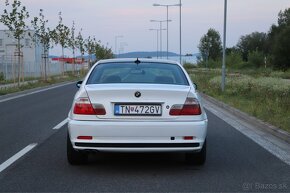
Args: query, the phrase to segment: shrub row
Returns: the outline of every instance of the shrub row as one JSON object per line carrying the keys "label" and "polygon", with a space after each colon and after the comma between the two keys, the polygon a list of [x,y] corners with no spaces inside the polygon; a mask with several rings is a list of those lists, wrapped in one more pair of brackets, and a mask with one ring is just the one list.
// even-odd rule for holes
{"label": "shrub row", "polygon": [[[290,81],[279,78],[267,77],[254,78],[246,75],[240,75],[238,76],[233,76],[227,77],[226,88],[227,86],[227,92],[229,92],[234,95],[236,94],[251,95],[255,94],[260,97],[264,96],[265,97],[269,97],[273,98],[278,97],[284,98],[285,97],[290,97]],[[217,77],[212,78],[209,82],[210,87],[215,90],[220,90],[221,81],[221,77],[219,76],[215,76]]]}

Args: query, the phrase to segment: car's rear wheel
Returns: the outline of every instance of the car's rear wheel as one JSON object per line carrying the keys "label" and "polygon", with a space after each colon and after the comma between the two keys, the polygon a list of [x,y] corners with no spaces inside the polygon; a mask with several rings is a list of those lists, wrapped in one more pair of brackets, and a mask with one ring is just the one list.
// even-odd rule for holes
{"label": "car's rear wheel", "polygon": [[206,145],[207,147],[206,139],[205,141],[202,148],[200,152],[196,153],[197,152],[186,153],[185,158],[186,158],[186,162],[189,164],[204,165],[206,160]]}
{"label": "car's rear wheel", "polygon": [[80,151],[76,151],[73,147],[70,140],[69,135],[67,135],[67,156],[68,162],[72,165],[77,165],[84,164],[86,163],[88,159],[88,155],[85,153]]}

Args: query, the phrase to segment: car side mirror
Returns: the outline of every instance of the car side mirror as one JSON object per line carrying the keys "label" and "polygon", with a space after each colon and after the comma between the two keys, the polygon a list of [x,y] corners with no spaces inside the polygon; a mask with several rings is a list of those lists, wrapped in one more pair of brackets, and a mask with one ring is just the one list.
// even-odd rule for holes
{"label": "car side mirror", "polygon": [[79,88],[80,88],[80,87],[83,82],[84,81],[79,81],[76,83],[76,87]]}
{"label": "car side mirror", "polygon": [[193,83],[193,84],[195,88],[196,91],[198,88],[196,83]]}

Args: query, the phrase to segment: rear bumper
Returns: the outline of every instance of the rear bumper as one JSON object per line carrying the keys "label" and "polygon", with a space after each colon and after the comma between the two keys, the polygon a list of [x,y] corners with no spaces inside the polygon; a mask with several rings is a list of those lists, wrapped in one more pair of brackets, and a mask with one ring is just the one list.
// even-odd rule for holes
{"label": "rear bumper", "polygon": [[[200,151],[206,138],[207,128],[207,120],[191,122],[132,122],[110,121],[83,121],[69,120],[68,125],[69,136],[75,150],[97,151],[120,152],[177,152]],[[78,139],[78,136],[92,136],[92,140],[82,140]],[[194,139],[186,140],[184,139],[185,136],[192,136]]]}

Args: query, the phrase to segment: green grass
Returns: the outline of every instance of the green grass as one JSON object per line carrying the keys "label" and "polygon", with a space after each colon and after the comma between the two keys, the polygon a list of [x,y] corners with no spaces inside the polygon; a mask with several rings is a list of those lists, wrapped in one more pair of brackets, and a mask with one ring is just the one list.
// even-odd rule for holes
{"label": "green grass", "polygon": [[[221,75],[220,70],[215,70],[195,69],[189,71],[192,81],[198,84],[198,89],[202,92],[228,104],[249,114],[274,125],[289,132],[290,132],[290,81],[282,79],[290,72],[275,72],[275,71],[268,73],[269,76],[265,76],[263,70],[257,71],[255,74],[254,71],[232,71],[227,73],[226,90],[222,93],[220,88],[221,82]],[[280,75],[278,76],[270,76],[272,74]]]}
{"label": "green grass", "polygon": [[3,95],[4,95],[17,92],[26,90],[36,88],[48,86],[54,84],[70,81],[76,81],[82,79],[82,76],[84,76],[84,74],[80,77],[76,76],[71,73],[66,73],[66,75],[62,76],[53,76],[49,77],[47,81],[40,79],[32,78],[34,79],[25,79],[28,80],[36,80],[38,81],[31,83],[30,81],[28,84],[22,85],[18,87],[17,86],[13,87],[4,88],[0,88],[0,96]]}
{"label": "green grass", "polygon": [[[3,77],[3,79],[0,79],[0,84],[6,84],[15,83],[16,81],[16,84],[18,80],[16,77],[15,82],[13,79],[7,80],[6,81]],[[35,77],[25,77],[24,81],[39,80],[39,78]]]}

